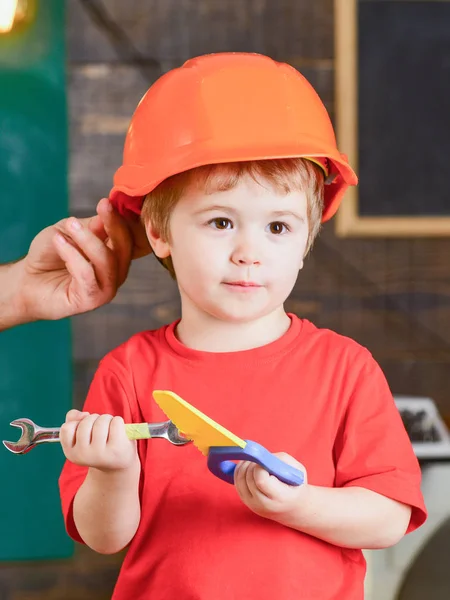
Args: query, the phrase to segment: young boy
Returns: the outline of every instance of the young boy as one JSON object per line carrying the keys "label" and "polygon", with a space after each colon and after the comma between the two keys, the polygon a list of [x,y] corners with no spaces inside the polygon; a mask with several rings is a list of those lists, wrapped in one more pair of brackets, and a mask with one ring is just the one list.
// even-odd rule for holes
{"label": "young boy", "polygon": [[[110,554],[129,546],[113,598],[117,600],[222,600],[362,599],[365,565],[361,548],[386,548],[423,523],[426,514],[420,490],[420,471],[385,378],[368,351],[355,342],[285,312],[283,307],[323,220],[332,217],[347,186],[356,183],[356,176],[337,149],[327,112],[313,89],[297,71],[263,56],[247,54],[220,54],[200,57],[167,74],[152,86],[137,108],[127,136],[123,165],[117,173],[111,199],[120,210],[141,214],[153,252],[176,278],[182,302],[182,319],[160,329],[137,334],[102,360],[91,386],[83,413],[71,410],[60,434],[67,461],[60,482],[63,508],[70,536],[99,552]],[[123,422],[153,422],[167,419],[151,398],[153,389],[170,389],[244,439],[256,440],[307,474],[307,483],[297,487],[285,485],[251,462],[238,465],[232,487],[208,472],[205,459],[193,445],[177,448],[163,441],[130,442],[125,435]]]}

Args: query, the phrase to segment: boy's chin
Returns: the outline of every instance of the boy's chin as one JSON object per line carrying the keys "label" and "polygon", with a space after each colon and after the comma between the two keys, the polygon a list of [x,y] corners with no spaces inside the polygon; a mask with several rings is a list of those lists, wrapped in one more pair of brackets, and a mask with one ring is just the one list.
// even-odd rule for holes
{"label": "boy's chin", "polygon": [[259,308],[254,306],[240,307],[229,307],[211,307],[207,312],[216,319],[233,324],[247,324],[253,321],[256,321],[267,316],[273,312],[278,311],[281,307],[261,307]]}

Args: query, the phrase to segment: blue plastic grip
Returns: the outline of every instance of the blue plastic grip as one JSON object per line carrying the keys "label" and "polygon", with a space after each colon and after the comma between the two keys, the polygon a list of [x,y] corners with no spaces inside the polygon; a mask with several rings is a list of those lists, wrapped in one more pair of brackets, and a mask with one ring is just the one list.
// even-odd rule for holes
{"label": "blue plastic grip", "polygon": [[274,476],[284,483],[291,485],[297,486],[304,483],[304,476],[303,472],[287,464],[271,453],[266,448],[255,442],[247,440],[245,448],[235,447],[229,446],[211,447],[209,451],[207,464],[210,471],[219,478],[229,483],[234,484],[234,473],[236,466],[234,460],[243,461],[251,461],[261,466]]}

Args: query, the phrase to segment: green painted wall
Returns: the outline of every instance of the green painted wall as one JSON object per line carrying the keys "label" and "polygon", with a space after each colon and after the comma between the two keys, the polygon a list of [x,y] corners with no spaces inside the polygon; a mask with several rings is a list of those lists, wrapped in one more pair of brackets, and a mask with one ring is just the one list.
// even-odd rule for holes
{"label": "green painted wall", "polygon": [[[65,13],[63,0],[38,0],[35,21],[23,30],[0,37],[0,263],[16,259],[25,254],[32,238],[42,228],[67,215],[68,205],[68,164],[65,57]],[[32,323],[0,334],[0,439],[16,440],[19,431],[8,426],[14,418],[29,417],[42,426],[60,425],[71,403],[71,346],[69,321]],[[59,444],[41,446],[25,456],[15,456],[0,447],[0,560],[62,557],[72,553],[73,545],[65,533],[61,515],[57,483],[64,457]]]}

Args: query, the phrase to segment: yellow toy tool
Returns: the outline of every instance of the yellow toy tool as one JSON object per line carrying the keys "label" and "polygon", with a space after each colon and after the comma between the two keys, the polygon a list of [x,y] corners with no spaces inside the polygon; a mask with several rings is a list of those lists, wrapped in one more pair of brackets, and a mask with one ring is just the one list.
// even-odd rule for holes
{"label": "yellow toy tool", "polygon": [[301,485],[304,480],[304,474],[299,470],[285,463],[255,442],[241,439],[214,421],[173,392],[157,390],[152,393],[156,402],[167,416],[178,428],[183,435],[192,440],[194,444],[208,459],[208,467],[214,475],[230,483],[234,482],[235,461],[248,460],[258,464],[282,481],[290,485]]}

